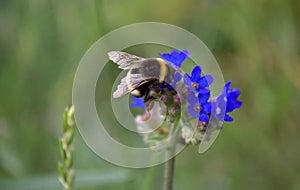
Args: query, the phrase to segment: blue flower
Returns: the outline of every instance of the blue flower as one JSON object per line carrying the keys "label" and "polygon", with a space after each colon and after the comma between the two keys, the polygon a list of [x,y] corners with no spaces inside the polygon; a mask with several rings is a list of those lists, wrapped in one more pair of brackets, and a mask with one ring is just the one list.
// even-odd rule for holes
{"label": "blue flower", "polygon": [[184,81],[187,86],[189,90],[198,92],[202,94],[205,93],[209,92],[210,91],[206,88],[213,82],[213,78],[211,75],[207,75],[201,76],[201,74],[202,70],[200,66],[196,66],[192,71],[191,75],[185,74],[184,77]]}
{"label": "blue flower", "polygon": [[232,112],[232,111],[241,107],[242,106],[242,102],[238,100],[237,100],[240,94],[240,90],[236,88],[230,89],[231,81],[231,80],[225,84],[221,94],[212,102],[212,113],[214,117],[221,121],[225,121],[229,122],[233,121],[233,118],[226,113],[228,113]]}
{"label": "blue flower", "polygon": [[212,103],[208,102],[210,95],[210,91],[209,91],[206,93],[196,95],[194,92],[189,93],[188,98],[189,105],[188,108],[189,114],[193,117],[197,117],[198,115],[198,120],[204,122],[208,122],[209,120],[209,115],[211,112],[211,104]]}
{"label": "blue flower", "polygon": [[160,56],[166,61],[170,63],[176,67],[181,67],[182,63],[189,57],[190,57],[191,53],[186,50],[184,50],[180,52],[176,50],[174,50],[170,53],[159,53]]}
{"label": "blue flower", "polygon": [[129,104],[131,107],[135,107],[139,108],[146,109],[146,106],[145,106],[143,98],[138,98],[132,95],[131,94],[131,99],[134,101]]}
{"label": "blue flower", "polygon": [[171,85],[175,87],[176,87],[177,82],[179,82],[182,78],[180,73],[178,72],[176,72],[173,78]]}

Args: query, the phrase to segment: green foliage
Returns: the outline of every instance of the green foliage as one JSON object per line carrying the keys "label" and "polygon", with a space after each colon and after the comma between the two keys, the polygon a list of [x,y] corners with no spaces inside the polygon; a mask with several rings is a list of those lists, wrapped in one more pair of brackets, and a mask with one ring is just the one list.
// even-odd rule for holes
{"label": "green foliage", "polygon": [[[130,181],[130,176],[125,172],[114,170],[107,170],[102,172],[96,171],[80,171],[76,173],[76,179],[74,182],[74,186],[76,186],[76,189],[93,189],[100,186],[104,187],[113,184],[118,185]],[[25,177],[21,179],[17,180],[0,180],[0,189],[11,190],[16,190],[20,189],[25,190],[41,190],[39,189],[47,190],[60,189],[61,185],[57,179],[57,174],[50,174],[46,175],[43,175],[31,177]]]}

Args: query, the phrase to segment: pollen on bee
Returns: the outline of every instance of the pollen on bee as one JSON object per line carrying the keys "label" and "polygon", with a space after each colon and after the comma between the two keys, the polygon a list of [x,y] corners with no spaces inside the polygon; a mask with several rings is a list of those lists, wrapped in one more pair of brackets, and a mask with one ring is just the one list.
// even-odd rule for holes
{"label": "pollen on bee", "polygon": [[132,91],[131,90],[131,94],[137,97],[140,97],[141,95],[140,91],[136,89]]}

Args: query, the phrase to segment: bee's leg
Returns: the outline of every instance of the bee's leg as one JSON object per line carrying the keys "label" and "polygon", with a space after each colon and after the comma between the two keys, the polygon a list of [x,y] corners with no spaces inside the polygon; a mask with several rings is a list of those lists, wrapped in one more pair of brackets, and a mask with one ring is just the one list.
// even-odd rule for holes
{"label": "bee's leg", "polygon": [[154,103],[153,99],[154,101],[155,99],[151,94],[150,90],[146,90],[144,99],[144,103],[146,107],[146,110],[149,111],[152,109]]}

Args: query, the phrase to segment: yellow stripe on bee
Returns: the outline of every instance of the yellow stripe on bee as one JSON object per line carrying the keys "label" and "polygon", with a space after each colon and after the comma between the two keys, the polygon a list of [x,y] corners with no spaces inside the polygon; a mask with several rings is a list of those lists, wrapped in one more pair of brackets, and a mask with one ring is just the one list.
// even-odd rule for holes
{"label": "yellow stripe on bee", "polygon": [[131,91],[131,94],[137,97],[140,97],[141,96],[141,92],[139,90],[135,89]]}
{"label": "yellow stripe on bee", "polygon": [[160,73],[159,78],[160,82],[164,81],[165,78],[167,74],[167,68],[166,63],[163,59],[159,58],[156,58],[160,65]]}

